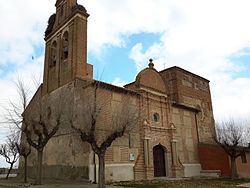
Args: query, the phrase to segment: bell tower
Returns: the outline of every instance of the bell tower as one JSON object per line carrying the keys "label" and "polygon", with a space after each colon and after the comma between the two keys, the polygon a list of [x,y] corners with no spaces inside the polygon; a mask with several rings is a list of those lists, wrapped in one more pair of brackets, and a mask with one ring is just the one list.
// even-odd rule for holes
{"label": "bell tower", "polygon": [[63,85],[68,83],[76,78],[87,79],[93,79],[93,66],[87,63],[87,19],[89,15],[86,10],[82,5],[77,4],[77,0],[57,0],[55,5],[56,7],[56,13],[50,16],[48,22],[48,26],[45,32],[45,43],[46,41],[45,52],[44,75],[43,82],[44,92],[47,93],[52,91],[58,88]]}

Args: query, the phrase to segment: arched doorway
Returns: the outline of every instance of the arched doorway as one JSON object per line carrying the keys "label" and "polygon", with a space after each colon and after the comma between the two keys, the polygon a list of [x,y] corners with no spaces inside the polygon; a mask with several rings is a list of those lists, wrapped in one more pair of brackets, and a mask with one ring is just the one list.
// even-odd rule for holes
{"label": "arched doorway", "polygon": [[159,177],[166,176],[165,158],[165,152],[163,146],[159,145],[158,145],[154,147],[153,150],[154,167],[154,175],[155,177]]}

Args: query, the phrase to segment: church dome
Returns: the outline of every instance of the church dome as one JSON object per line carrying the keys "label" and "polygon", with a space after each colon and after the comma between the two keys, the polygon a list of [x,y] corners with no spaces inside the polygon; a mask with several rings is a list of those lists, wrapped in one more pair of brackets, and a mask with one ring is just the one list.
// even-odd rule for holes
{"label": "church dome", "polygon": [[151,89],[164,93],[166,93],[166,87],[164,82],[161,76],[158,71],[154,68],[153,60],[151,58],[150,60],[149,67],[144,69],[140,72],[138,74],[136,77],[136,81],[135,81],[137,86],[140,87],[145,87],[149,89]]}

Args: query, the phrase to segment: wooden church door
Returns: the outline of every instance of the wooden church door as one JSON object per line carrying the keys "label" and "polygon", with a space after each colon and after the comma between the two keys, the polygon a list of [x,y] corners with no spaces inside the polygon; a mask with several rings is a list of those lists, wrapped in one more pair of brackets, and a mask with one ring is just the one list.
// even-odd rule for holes
{"label": "wooden church door", "polygon": [[155,177],[159,177],[166,176],[165,159],[165,152],[163,147],[159,145],[158,145],[153,148],[154,167],[154,175]]}

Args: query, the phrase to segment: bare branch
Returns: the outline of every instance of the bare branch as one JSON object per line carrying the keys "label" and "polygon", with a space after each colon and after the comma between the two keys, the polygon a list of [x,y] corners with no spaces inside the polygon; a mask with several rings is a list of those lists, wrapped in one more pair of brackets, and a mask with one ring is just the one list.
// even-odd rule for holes
{"label": "bare branch", "polygon": [[18,150],[16,146],[17,141],[17,137],[16,135],[12,135],[7,137],[7,140],[5,144],[0,145],[0,155],[1,155],[5,158],[6,162],[10,164],[10,167],[6,177],[7,180],[13,166],[17,161],[19,157],[18,154]]}
{"label": "bare branch", "polygon": [[248,123],[237,122],[232,119],[229,120],[224,122],[218,123],[216,123],[216,134],[214,137],[215,142],[221,147],[223,148],[225,152],[229,155],[231,162],[231,174],[232,178],[238,177],[237,176],[236,159],[244,154],[248,146],[249,142],[249,127],[247,127]]}

